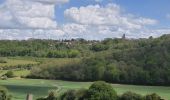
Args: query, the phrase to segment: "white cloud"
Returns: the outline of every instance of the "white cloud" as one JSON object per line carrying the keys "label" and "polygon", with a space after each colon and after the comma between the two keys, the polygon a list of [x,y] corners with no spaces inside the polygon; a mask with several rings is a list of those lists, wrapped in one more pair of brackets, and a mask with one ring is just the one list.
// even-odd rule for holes
{"label": "white cloud", "polygon": [[109,4],[104,7],[102,7],[98,5],[91,5],[86,7],[82,7],[78,8],[74,7],[71,8],[66,10],[64,13],[66,17],[67,18],[73,22],[80,23],[78,24],[93,25],[100,25],[115,26],[122,27],[130,29],[139,29],[143,27],[145,25],[154,25],[158,22],[156,20],[145,18],[138,18],[131,16],[124,15],[123,11],[122,10],[119,5],[113,4]]}
{"label": "white cloud", "polygon": [[0,39],[5,39],[16,40],[14,39],[20,40],[32,38],[39,39],[39,38],[42,39],[62,39],[63,35],[64,37],[64,32],[61,30],[56,30],[58,29],[53,30],[37,29],[36,30],[32,29],[33,30],[29,29],[23,29],[25,30],[17,29],[0,29]]}
{"label": "white cloud", "polygon": [[129,38],[140,38],[152,36],[156,37],[164,33],[170,33],[170,30],[166,29],[154,30],[146,28],[150,25],[155,25],[159,22],[153,19],[140,17],[124,12],[121,7],[115,4],[109,4],[105,6],[94,5],[90,5],[85,7],[79,7],[81,8],[73,7],[68,9],[64,11],[64,15],[69,21],[63,25],[57,25],[55,18],[55,6],[68,2],[68,0],[6,0],[0,7],[0,39],[20,39],[18,40],[25,39],[33,38],[50,39],[60,39],[83,38],[91,40],[94,39],[98,40],[99,39],[109,38],[120,37],[125,33]]}
{"label": "white cloud", "polygon": [[[69,9],[65,10],[64,14],[67,19],[72,23],[76,23],[76,26],[77,27],[79,26],[83,27],[82,26],[85,28],[76,28],[75,29],[69,28],[70,35],[72,33],[76,33],[76,31],[79,36],[80,34],[87,39],[101,39],[111,37],[121,37],[124,33],[130,38],[149,37],[147,36],[154,35],[149,32],[158,32],[148,29],[147,28],[148,25],[155,25],[159,22],[158,21],[153,19],[140,17],[134,16],[136,15],[129,14],[123,11],[121,7],[115,4],[109,4],[105,6],[94,5],[90,5],[85,7],[76,8],[78,7],[73,7]],[[71,27],[75,26],[74,24],[69,24],[69,27]]]}
{"label": "white cloud", "polygon": [[68,2],[68,0],[6,0],[2,5],[1,3],[0,10],[0,18],[2,23],[0,24],[0,28],[26,28],[24,29],[31,28],[42,28],[46,29],[55,28],[57,27],[57,23],[55,20],[55,6],[56,4],[60,4]]}

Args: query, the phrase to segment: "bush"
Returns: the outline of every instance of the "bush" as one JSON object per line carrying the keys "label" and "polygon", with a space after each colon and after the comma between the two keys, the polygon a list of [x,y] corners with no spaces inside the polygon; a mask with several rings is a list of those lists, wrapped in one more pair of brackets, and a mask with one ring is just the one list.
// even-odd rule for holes
{"label": "bush", "polygon": [[125,93],[121,96],[119,100],[143,100],[143,97],[141,95],[134,93],[131,92],[127,92]]}
{"label": "bush", "polygon": [[47,98],[39,98],[36,100],[57,100],[57,99],[54,94],[54,92],[50,92]]}
{"label": "bush", "polygon": [[76,98],[76,90],[70,90],[66,92],[59,98],[62,100],[75,100]]}
{"label": "bush", "polygon": [[151,94],[145,96],[145,100],[162,100],[160,96],[155,93]]}
{"label": "bush", "polygon": [[117,94],[113,88],[112,87],[112,86],[104,82],[100,81],[99,81],[97,82],[96,82],[92,84],[87,92],[86,99],[89,100],[117,100]]}
{"label": "bush", "polygon": [[87,92],[87,90],[83,89],[79,89],[81,90],[70,90],[64,93],[60,96],[60,100],[84,100],[85,96]]}
{"label": "bush", "polygon": [[6,71],[8,72],[4,75],[7,76],[9,78],[13,78],[14,76],[14,75],[13,71]]}

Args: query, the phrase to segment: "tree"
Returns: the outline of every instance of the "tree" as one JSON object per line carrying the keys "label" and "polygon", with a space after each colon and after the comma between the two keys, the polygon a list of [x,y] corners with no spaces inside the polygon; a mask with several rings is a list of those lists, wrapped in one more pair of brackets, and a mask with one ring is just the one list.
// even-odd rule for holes
{"label": "tree", "polygon": [[104,82],[100,81],[96,82],[92,84],[87,92],[86,97],[84,97],[88,100],[117,100],[117,94],[113,88],[112,87],[112,86]]}
{"label": "tree", "polygon": [[109,49],[109,46],[108,45],[100,44],[96,44],[92,46],[91,49],[92,50],[97,52],[102,51]]}

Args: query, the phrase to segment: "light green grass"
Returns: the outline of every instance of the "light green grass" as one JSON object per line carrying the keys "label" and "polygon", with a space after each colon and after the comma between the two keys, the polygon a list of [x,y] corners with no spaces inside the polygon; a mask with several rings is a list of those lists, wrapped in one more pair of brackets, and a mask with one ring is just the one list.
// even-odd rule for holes
{"label": "light green grass", "polygon": [[[30,70],[12,70],[14,74],[14,76],[18,77],[25,76],[29,75],[30,74]],[[0,70],[0,76],[4,75],[8,70]]]}
{"label": "light green grass", "polygon": [[[37,80],[29,79],[23,79],[19,80],[13,79],[9,79],[11,80],[0,80],[0,85],[6,86],[9,90],[10,92],[13,96],[13,100],[24,100],[25,98],[27,93],[31,93],[34,94],[34,99],[38,97],[43,97],[47,95],[50,90],[56,90],[58,94],[67,90],[72,89],[88,88],[92,83],[93,82],[72,82],[56,80],[41,80],[35,79]],[[170,87],[151,86],[144,86],[128,85],[112,84],[113,88],[116,90],[119,95],[127,91],[130,91],[138,93],[144,95],[151,93],[156,93],[163,97],[164,99],[169,100],[170,100]]]}
{"label": "light green grass", "polygon": [[5,70],[0,70],[0,76],[4,75],[7,71]]}
{"label": "light green grass", "polygon": [[7,63],[0,63],[0,67],[9,66],[23,65],[32,64],[38,64],[38,62],[29,60],[15,59],[7,59],[7,61],[6,59]]}
{"label": "light green grass", "polygon": [[15,70],[14,72],[14,76],[26,76],[30,74],[30,70]]}

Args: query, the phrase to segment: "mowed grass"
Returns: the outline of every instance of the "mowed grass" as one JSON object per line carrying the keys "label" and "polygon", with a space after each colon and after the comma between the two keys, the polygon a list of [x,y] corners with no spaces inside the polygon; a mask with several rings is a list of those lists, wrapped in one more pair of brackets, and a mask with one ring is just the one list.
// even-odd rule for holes
{"label": "mowed grass", "polygon": [[50,91],[57,91],[57,93],[61,93],[69,89],[76,89],[83,88],[87,88],[89,87],[91,83],[77,82],[69,82],[63,81],[47,80],[41,80],[35,79],[37,80],[31,79],[18,79],[20,80],[14,79],[9,79],[7,80],[0,80],[0,85],[4,86],[8,88],[10,93],[12,94],[13,98],[12,100],[23,100],[25,99],[27,94],[30,93],[32,93],[34,95],[34,99],[39,98],[37,97],[42,97],[47,96]]}
{"label": "mowed grass", "polygon": [[[93,83],[91,82],[73,82],[57,80],[52,80],[32,79],[19,79],[21,80],[14,79],[11,79],[7,80],[0,80],[0,85],[6,86],[9,90],[9,91],[13,96],[13,100],[24,100],[26,96],[27,93],[31,93],[34,95],[34,99],[38,98],[39,97],[43,97],[47,95],[49,91],[56,91],[57,94],[59,94],[67,90],[71,89],[75,89],[86,88],[86,89]],[[138,93],[142,95],[144,95],[152,93],[156,93],[160,95],[160,96],[166,100],[170,100],[170,87],[154,86],[144,86],[128,85],[112,84],[113,87],[117,92],[120,95],[125,92],[128,91],[130,91]]]}

